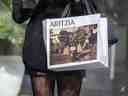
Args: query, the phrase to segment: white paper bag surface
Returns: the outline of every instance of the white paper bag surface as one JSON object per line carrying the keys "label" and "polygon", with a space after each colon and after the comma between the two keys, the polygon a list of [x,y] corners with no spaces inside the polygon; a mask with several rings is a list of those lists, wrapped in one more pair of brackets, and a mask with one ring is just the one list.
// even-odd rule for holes
{"label": "white paper bag surface", "polygon": [[43,22],[43,26],[44,32],[43,30],[45,45],[46,45],[47,53],[48,68],[51,70],[58,71],[74,70],[87,69],[94,69],[99,68],[108,67],[108,47],[107,22],[107,18],[103,17],[102,18],[100,14],[95,14],[91,15],[81,16],[72,17],[60,18],[48,19],[44,21]]}

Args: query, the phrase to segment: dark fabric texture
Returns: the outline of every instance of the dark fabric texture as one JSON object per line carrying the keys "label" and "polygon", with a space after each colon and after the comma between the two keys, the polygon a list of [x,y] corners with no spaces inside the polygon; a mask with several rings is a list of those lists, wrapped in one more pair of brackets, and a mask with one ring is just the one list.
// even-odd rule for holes
{"label": "dark fabric texture", "polygon": [[[13,7],[12,14],[13,19],[18,23],[22,23],[28,20],[29,20],[29,22],[27,26],[25,34],[25,38],[23,50],[23,61],[27,69],[32,70],[47,72],[48,71],[47,66],[47,60],[46,51],[44,43],[43,38],[42,20],[48,18],[55,18],[60,17],[63,11],[66,4],[70,2],[71,4],[71,16],[77,16],[85,14],[89,14],[87,13],[83,13],[83,8],[86,9],[83,2],[76,3],[72,0],[40,0],[39,2],[33,9],[29,8],[23,8],[22,0],[13,0],[12,3]],[[112,37],[110,41],[113,40],[113,36],[110,37]],[[113,45],[113,42],[112,43]]]}

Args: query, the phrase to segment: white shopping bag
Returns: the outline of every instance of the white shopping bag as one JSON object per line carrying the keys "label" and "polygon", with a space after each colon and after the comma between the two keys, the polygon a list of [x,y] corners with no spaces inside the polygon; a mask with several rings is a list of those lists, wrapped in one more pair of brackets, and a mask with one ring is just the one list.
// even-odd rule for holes
{"label": "white shopping bag", "polygon": [[73,17],[69,17],[52,19],[48,19],[43,21],[43,26],[44,40],[46,45],[47,53],[48,69],[56,71],[76,70],[85,69],[93,69],[97,68],[108,67],[108,45],[107,26],[107,18],[104,17],[103,19],[100,15],[101,14],[92,14],[94,15],[79,16]]}

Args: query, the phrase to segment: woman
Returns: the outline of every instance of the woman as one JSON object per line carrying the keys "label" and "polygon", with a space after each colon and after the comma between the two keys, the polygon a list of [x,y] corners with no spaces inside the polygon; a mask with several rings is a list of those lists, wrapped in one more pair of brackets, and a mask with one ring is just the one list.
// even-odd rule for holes
{"label": "woman", "polygon": [[58,91],[58,95],[61,96],[79,96],[80,93],[81,83],[83,77],[85,72],[81,70],[76,71],[58,72],[53,72],[47,69],[46,52],[46,51],[43,39],[42,24],[42,20],[46,19],[47,18],[55,18],[60,17],[66,5],[66,4],[70,3],[71,5],[71,16],[75,16],[80,15],[82,14],[80,2],[76,2],[72,0],[40,0],[36,6],[32,9],[32,8],[23,7],[23,1],[21,0],[13,0],[13,19],[18,23],[22,23],[28,20],[29,18],[29,22],[27,25],[23,50],[23,59],[26,69],[30,75],[32,79],[33,88],[34,96],[53,96],[54,80],[57,80]]}
{"label": "woman", "polygon": [[[90,10],[86,10],[85,6],[82,5],[84,4],[80,2],[76,2],[72,0],[40,0],[37,5],[33,8],[24,7],[23,5],[23,1],[21,0],[13,0],[13,19],[18,23],[22,23],[28,20],[29,18],[29,22],[27,25],[23,50],[23,60],[26,67],[26,69],[30,75],[32,79],[33,88],[34,96],[53,96],[54,82],[54,80],[57,80],[58,90],[58,96],[79,96],[80,92],[82,78],[83,78],[85,71],[81,70],[76,71],[58,72],[53,72],[47,69],[46,52],[45,46],[44,45],[42,27],[42,20],[46,19],[47,18],[56,18],[61,16],[66,5],[66,4],[70,3],[71,5],[71,16],[75,16],[84,14],[93,13],[97,12],[95,4],[90,0],[88,0],[89,3],[85,5],[87,5],[89,4],[91,9]],[[112,36],[114,35],[110,34],[109,35],[109,45],[111,45],[117,42],[117,39]],[[83,2],[85,1],[87,0],[83,0]],[[78,1],[80,0],[75,0]],[[84,11],[82,10],[85,9]]]}

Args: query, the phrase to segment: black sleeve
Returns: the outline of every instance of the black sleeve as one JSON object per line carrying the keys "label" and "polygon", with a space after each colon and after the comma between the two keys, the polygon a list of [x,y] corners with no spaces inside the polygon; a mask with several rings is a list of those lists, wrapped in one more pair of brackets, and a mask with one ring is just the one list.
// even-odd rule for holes
{"label": "black sleeve", "polygon": [[12,0],[12,16],[15,22],[19,23],[23,23],[24,21],[29,20],[27,19],[31,16],[32,12],[32,9],[26,9],[28,8],[24,9],[22,5],[23,5],[22,2],[22,0]]}
{"label": "black sleeve", "polygon": [[109,46],[113,46],[112,45],[117,43],[118,42],[118,38],[113,35],[115,34],[111,33],[112,34],[107,37],[109,37],[108,42]]}
{"label": "black sleeve", "polygon": [[110,22],[108,25],[108,42],[109,46],[113,46],[112,45],[117,43],[118,41],[118,39],[114,32],[114,29],[112,28],[113,26]]}
{"label": "black sleeve", "polygon": [[22,23],[27,20],[33,15],[31,14],[35,14],[39,11],[43,11],[47,6],[46,1],[48,0],[43,1],[45,0],[40,0],[37,5],[33,8],[23,8],[23,4],[22,0],[12,0],[12,16],[15,22],[20,23]]}

